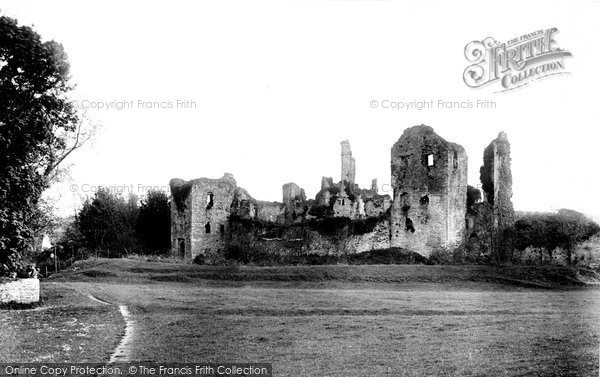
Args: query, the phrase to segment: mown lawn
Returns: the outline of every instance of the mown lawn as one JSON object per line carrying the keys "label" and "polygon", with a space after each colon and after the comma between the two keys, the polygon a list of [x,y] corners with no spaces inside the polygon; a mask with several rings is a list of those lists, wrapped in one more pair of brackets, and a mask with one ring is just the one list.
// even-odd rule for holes
{"label": "mown lawn", "polygon": [[[366,375],[415,376],[438,375],[507,376],[522,375],[545,376],[588,376],[598,374],[598,359],[600,347],[600,291],[594,288],[581,288],[572,274],[551,269],[526,270],[519,268],[505,272],[478,266],[449,267],[431,266],[337,266],[254,268],[217,268],[132,261],[99,261],[63,276],[66,284],[80,291],[92,291],[104,299],[127,304],[136,321],[137,329],[130,355],[131,360],[205,362],[271,362],[277,376],[362,376]],[[112,271],[111,283],[103,282],[102,273]]]}
{"label": "mown lawn", "polygon": [[[431,266],[336,266],[258,268],[254,267],[228,268],[122,260],[100,260],[76,264],[77,269],[63,273],[43,283],[43,287],[80,295],[79,301],[71,297],[63,310],[75,307],[73,314],[60,320],[63,327],[74,321],[72,317],[87,318],[83,309],[91,305],[103,315],[113,318],[115,305],[97,305],[81,299],[90,294],[112,303],[127,305],[135,323],[132,343],[126,354],[131,361],[176,362],[272,362],[275,376],[582,376],[597,375],[600,344],[600,291],[594,287],[584,287],[573,270],[512,268],[507,270],[476,266],[449,267]],[[48,360],[59,361],[60,354],[32,343],[22,345],[30,355],[50,355]],[[35,311],[25,313],[26,325],[13,323],[12,331],[20,335],[37,321]],[[88,344],[82,352],[107,360],[110,353]],[[78,340],[76,332],[70,332],[63,342]],[[48,338],[53,333],[36,326]]]}

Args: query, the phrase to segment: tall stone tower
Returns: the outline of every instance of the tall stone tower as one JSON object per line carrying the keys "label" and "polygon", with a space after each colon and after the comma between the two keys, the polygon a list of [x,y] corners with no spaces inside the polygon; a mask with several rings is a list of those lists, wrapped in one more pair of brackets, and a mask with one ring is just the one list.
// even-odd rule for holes
{"label": "tall stone tower", "polygon": [[171,240],[173,254],[192,261],[197,255],[210,255],[225,250],[227,237],[229,231],[228,222],[231,207],[237,188],[237,184],[232,174],[227,173],[220,179],[199,178],[189,181],[175,178],[170,181],[171,195]]}
{"label": "tall stone tower", "polygon": [[484,202],[489,203],[492,209],[492,230],[493,234],[492,251],[502,260],[504,251],[507,251],[511,247],[507,243],[510,237],[504,233],[513,226],[515,221],[515,214],[512,201],[512,177],[511,168],[510,145],[507,136],[505,132],[500,132],[497,138],[492,141],[484,151],[483,165],[480,169],[480,176],[484,197]]}
{"label": "tall stone tower", "polygon": [[349,140],[345,140],[341,142],[341,163],[342,161],[341,170],[341,181],[344,181],[350,184],[355,184],[355,160],[352,156],[352,152],[350,146]]}
{"label": "tall stone tower", "polygon": [[445,140],[434,132],[431,127],[423,125],[408,128],[391,149],[391,175],[393,191],[393,201],[391,213],[391,246],[402,247],[426,256],[439,247],[451,247],[461,243],[465,227],[467,180],[467,156],[463,147]]}

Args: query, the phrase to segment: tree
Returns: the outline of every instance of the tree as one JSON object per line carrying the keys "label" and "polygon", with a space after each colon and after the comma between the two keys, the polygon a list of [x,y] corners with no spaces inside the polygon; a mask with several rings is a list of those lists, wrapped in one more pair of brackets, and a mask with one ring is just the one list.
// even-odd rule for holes
{"label": "tree", "polygon": [[558,226],[557,224],[558,238],[560,241],[560,246],[566,251],[568,264],[572,265],[572,252],[576,245],[588,239],[592,236],[600,231],[600,227],[594,222],[590,220],[583,214],[573,210],[565,209],[560,209],[556,215],[562,220]]}
{"label": "tree", "polygon": [[136,196],[131,195],[126,199],[107,190],[99,190],[92,200],[86,200],[78,214],[76,220],[77,227],[81,233],[85,238],[87,247],[93,250],[98,250],[107,251],[109,257],[111,250],[116,251],[120,255],[129,253],[138,247],[137,241],[135,237],[135,227],[137,219],[138,205],[138,200]]}
{"label": "tree", "polygon": [[16,20],[0,15],[0,147],[0,204],[0,274],[22,274],[26,271],[21,259],[22,253],[30,247],[32,235],[31,223],[36,215],[38,201],[61,163],[80,143],[78,137],[74,146],[68,145],[69,135],[79,134],[80,124],[74,106],[65,96],[71,89],[69,82],[69,64],[63,46],[53,41],[42,42],[40,35],[27,26],[19,26]]}
{"label": "tree", "polygon": [[168,195],[161,191],[149,191],[146,197],[141,203],[137,223],[137,235],[143,246],[153,252],[164,252],[170,250],[170,208]]}
{"label": "tree", "polygon": [[540,250],[540,259],[542,259],[541,251],[546,251],[551,257],[554,251],[559,248],[566,252],[565,256],[568,264],[572,264],[572,252],[574,247],[578,244],[588,239],[592,236],[600,232],[600,226],[582,214],[572,210],[562,209],[555,213],[537,213],[521,215],[515,224],[514,229],[515,234],[514,243],[516,249],[522,251],[531,246]]}

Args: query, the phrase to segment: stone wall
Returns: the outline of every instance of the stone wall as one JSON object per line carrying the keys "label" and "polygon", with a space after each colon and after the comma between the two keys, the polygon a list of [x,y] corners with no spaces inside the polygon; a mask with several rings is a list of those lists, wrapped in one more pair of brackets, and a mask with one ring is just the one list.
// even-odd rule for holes
{"label": "stone wall", "polygon": [[285,207],[282,203],[274,202],[258,201],[257,204],[258,204],[257,208],[256,219],[267,222],[280,223],[285,223]]}
{"label": "stone wall", "polygon": [[38,278],[30,278],[26,279],[21,279],[6,281],[0,280],[0,303],[9,303],[11,302],[25,304],[39,302],[40,296],[40,284]]}
{"label": "stone wall", "polygon": [[288,225],[280,225],[235,218],[230,219],[232,232],[229,246],[233,249],[242,250],[253,255],[261,254],[264,259],[266,255],[271,255],[277,258],[284,257],[300,257],[310,255],[331,255],[338,256],[369,251],[377,249],[390,248],[390,234],[389,219],[386,215],[379,218],[373,218],[366,220],[351,220],[347,218],[332,218]]}
{"label": "stone wall", "polygon": [[352,235],[349,240],[348,245],[348,251],[351,253],[358,253],[381,249],[386,249],[391,247],[390,238],[390,223],[389,219],[380,219],[375,227],[373,231],[365,233],[361,235]]}
{"label": "stone wall", "polygon": [[457,144],[448,142],[436,134],[431,127],[422,125],[408,128],[391,149],[391,167],[393,194],[391,217],[391,247],[402,247],[426,256],[438,248],[447,248],[459,245],[463,241],[465,223],[467,182],[467,158],[464,148]]}

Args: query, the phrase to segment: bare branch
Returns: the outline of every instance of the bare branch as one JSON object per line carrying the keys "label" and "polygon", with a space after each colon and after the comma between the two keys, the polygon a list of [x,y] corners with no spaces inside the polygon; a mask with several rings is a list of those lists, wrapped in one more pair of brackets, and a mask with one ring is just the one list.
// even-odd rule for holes
{"label": "bare branch", "polygon": [[88,142],[92,137],[94,133],[96,126],[91,126],[87,133],[84,130],[84,126],[91,123],[87,116],[85,111],[80,118],[76,128],[75,138],[71,146],[65,149],[64,153],[59,156],[55,157],[53,160],[46,168],[44,175],[49,178],[57,172],[58,168],[69,155],[76,150],[80,148]]}

